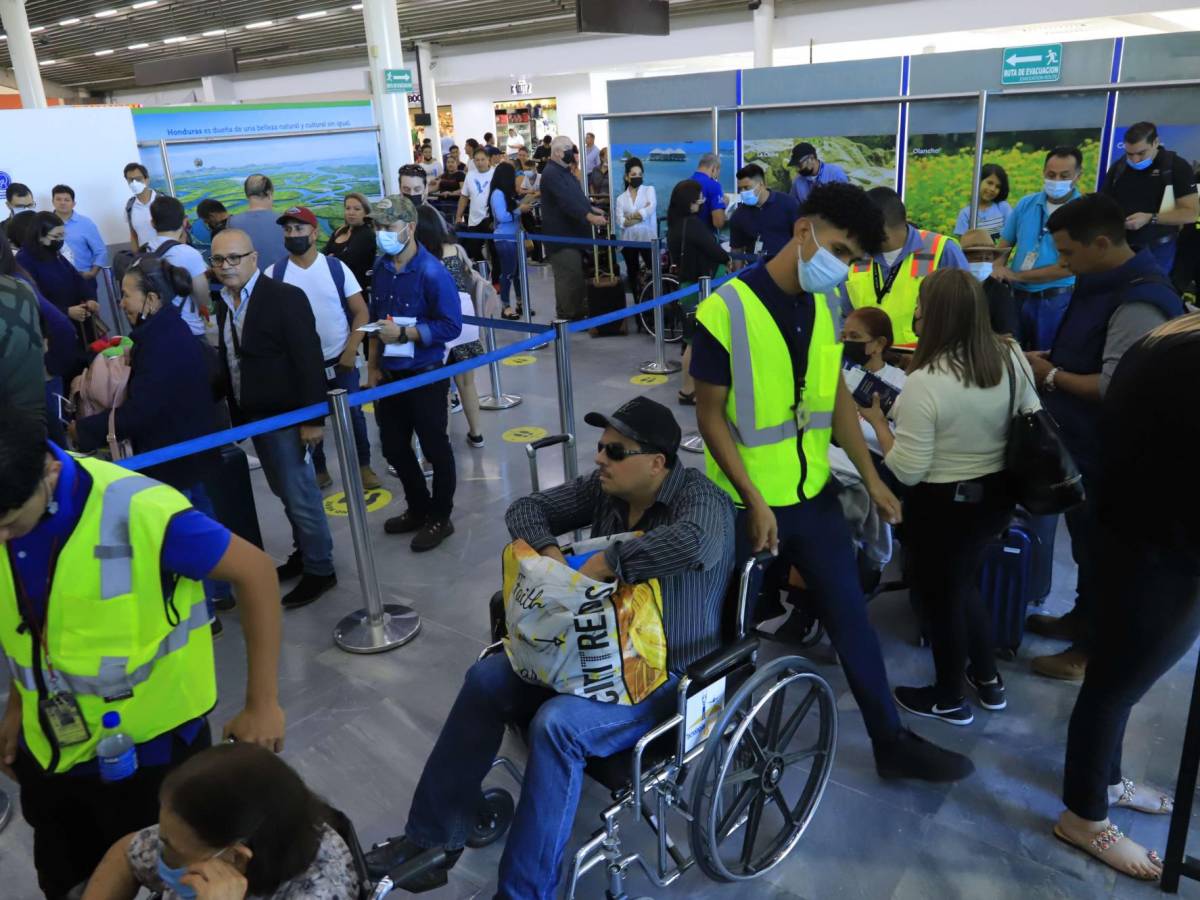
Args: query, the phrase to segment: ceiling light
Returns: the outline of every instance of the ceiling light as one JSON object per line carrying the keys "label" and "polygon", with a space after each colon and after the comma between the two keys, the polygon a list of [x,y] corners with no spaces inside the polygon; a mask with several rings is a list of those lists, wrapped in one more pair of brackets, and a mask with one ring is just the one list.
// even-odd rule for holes
{"label": "ceiling light", "polygon": [[249,30],[260,29],[270,27],[274,25],[273,20],[266,20],[258,22],[250,23],[243,27]]}
{"label": "ceiling light", "polygon": [[204,37],[212,37],[221,36],[226,34],[226,29],[216,29],[214,30],[206,31],[202,33]]}
{"label": "ceiling light", "polygon": [[110,49],[104,49],[106,50],[95,51],[94,54],[96,57],[110,55],[114,53],[114,50]]}
{"label": "ceiling light", "polygon": [[78,24],[82,21],[80,18],[74,17],[76,18],[70,18],[60,21],[58,24],[63,27]]}
{"label": "ceiling light", "polygon": [[169,38],[163,40],[163,44],[175,44],[185,42],[188,38],[185,36],[179,36],[175,37]]}
{"label": "ceiling light", "polygon": [[48,66],[56,64],[57,60],[51,59],[41,60],[39,64],[43,66]]}
{"label": "ceiling light", "polygon": [[359,4],[355,4],[351,6],[352,11],[353,10],[358,11],[362,10],[363,6],[360,2]]}
{"label": "ceiling light", "polygon": [[132,50],[138,50],[148,48],[151,44],[143,42],[144,43],[137,43],[129,45],[127,49]]}
{"label": "ceiling light", "polygon": [[105,10],[93,14],[95,18],[106,18],[118,15],[119,10],[115,9],[111,9]]}
{"label": "ceiling light", "polygon": [[329,13],[324,10],[296,15],[297,20],[306,20],[324,17]]}
{"label": "ceiling light", "polygon": [[157,6],[158,0],[142,0],[142,2],[137,2],[132,4],[132,8],[136,10]]}
{"label": "ceiling light", "polygon": [[45,30],[45,26],[37,26],[29,29],[30,33],[39,33]]}

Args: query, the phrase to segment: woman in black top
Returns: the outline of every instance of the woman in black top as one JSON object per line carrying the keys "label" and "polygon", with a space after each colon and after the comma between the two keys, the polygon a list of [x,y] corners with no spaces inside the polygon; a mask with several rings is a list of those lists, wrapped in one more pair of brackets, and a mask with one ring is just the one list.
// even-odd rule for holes
{"label": "woman in black top", "polygon": [[376,256],[376,243],[374,229],[368,214],[370,207],[368,199],[360,193],[352,192],[346,196],[344,203],[345,224],[334,232],[324,248],[324,253],[338,258],[348,266],[362,288],[366,300],[371,280],[369,274]]}
{"label": "woman in black top", "polygon": [[[695,282],[702,276],[713,277],[720,266],[727,266],[730,261],[729,254],[720,246],[712,229],[699,220],[698,213],[703,203],[702,188],[696,180],[688,179],[675,184],[669,203],[667,245],[672,265],[677,273],[683,288]],[[682,388],[677,394],[680,405],[695,405],[695,384],[690,374],[691,350],[690,345],[695,326],[695,312],[699,296],[693,295],[680,301],[685,314],[683,339]]]}

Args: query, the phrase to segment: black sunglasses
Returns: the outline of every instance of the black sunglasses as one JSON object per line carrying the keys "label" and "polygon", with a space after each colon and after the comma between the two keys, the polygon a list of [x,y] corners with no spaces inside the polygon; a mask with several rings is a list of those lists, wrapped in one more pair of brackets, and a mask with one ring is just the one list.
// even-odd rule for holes
{"label": "black sunglasses", "polygon": [[645,449],[631,450],[627,448],[622,444],[615,442],[610,443],[598,442],[597,447],[597,453],[603,452],[612,462],[620,462],[631,456],[642,455],[657,455],[662,453],[663,451],[651,449]]}

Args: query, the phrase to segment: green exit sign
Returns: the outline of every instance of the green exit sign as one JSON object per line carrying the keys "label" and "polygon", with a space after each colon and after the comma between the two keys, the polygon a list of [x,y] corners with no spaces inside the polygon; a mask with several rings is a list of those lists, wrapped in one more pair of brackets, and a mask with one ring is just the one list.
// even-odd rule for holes
{"label": "green exit sign", "polygon": [[408,93],[412,90],[413,84],[412,70],[408,69],[384,69],[385,83],[384,87],[385,93]]}
{"label": "green exit sign", "polygon": [[1062,44],[1057,44],[1014,48],[1008,48],[1003,51],[1002,85],[1016,85],[1059,81],[1061,77],[1062,59]]}

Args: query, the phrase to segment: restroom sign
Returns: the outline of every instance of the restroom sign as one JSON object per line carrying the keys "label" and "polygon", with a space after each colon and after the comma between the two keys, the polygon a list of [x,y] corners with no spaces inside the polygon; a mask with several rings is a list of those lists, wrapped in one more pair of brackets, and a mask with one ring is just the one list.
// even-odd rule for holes
{"label": "restroom sign", "polygon": [[1003,51],[1003,59],[1001,85],[1017,85],[1050,82],[1057,82],[1061,79],[1062,59],[1062,44],[1052,44],[1017,48],[1008,48]]}

